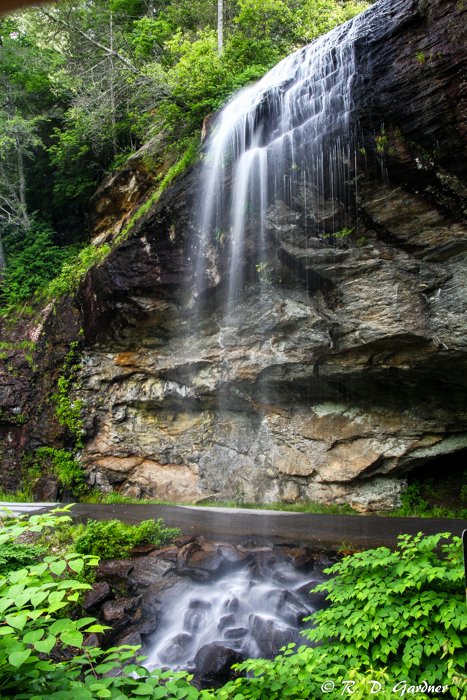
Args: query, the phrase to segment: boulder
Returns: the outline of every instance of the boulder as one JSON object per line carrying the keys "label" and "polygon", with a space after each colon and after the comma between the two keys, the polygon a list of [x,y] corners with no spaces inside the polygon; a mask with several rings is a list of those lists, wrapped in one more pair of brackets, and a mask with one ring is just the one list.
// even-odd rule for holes
{"label": "boulder", "polygon": [[196,675],[203,678],[204,681],[212,681],[216,683],[226,679],[231,675],[231,666],[244,660],[242,656],[238,651],[223,645],[221,642],[212,642],[201,647],[197,653],[194,660],[194,665],[196,669]]}
{"label": "boulder", "polygon": [[280,626],[273,620],[260,615],[252,614],[249,619],[249,628],[251,633],[259,648],[261,655],[267,658],[272,658],[277,655],[282,647],[292,642],[297,642],[300,638],[296,630],[284,626]]}
{"label": "boulder", "polygon": [[110,586],[107,581],[101,581],[94,584],[91,590],[87,591],[84,597],[83,606],[84,610],[90,612],[96,609],[104,602],[110,598],[112,594]]}

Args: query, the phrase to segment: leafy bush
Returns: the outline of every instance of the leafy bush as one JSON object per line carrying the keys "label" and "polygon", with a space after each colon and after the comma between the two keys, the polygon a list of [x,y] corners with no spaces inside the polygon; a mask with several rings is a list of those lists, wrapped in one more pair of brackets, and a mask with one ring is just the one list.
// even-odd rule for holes
{"label": "leafy bush", "polygon": [[30,229],[17,239],[11,234],[5,237],[5,244],[7,259],[7,265],[5,279],[1,287],[1,298],[6,308],[12,308],[32,297],[35,293],[43,291],[61,268],[76,252],[75,246],[59,247],[53,242],[54,232],[49,226],[43,223],[33,222]]}
{"label": "leafy bush", "polygon": [[81,497],[87,492],[87,488],[83,469],[70,452],[63,449],[59,449],[48,447],[42,447],[26,456],[24,461],[24,465],[26,469],[25,479],[29,488],[33,488],[34,482],[44,475],[50,475],[56,477],[60,488],[67,491],[77,498]]}
{"label": "leafy bush", "polygon": [[132,548],[140,544],[150,543],[160,547],[181,533],[178,529],[164,527],[163,520],[157,520],[146,520],[137,525],[130,525],[117,520],[105,521],[99,521],[89,520],[84,533],[75,541],[75,548],[78,553],[96,555],[104,559],[121,558],[128,556]]}
{"label": "leafy bush", "polygon": [[37,560],[44,552],[43,548],[32,545],[10,542],[5,542],[0,549],[0,576],[4,576],[10,572],[20,568],[34,564]]}
{"label": "leafy bush", "polygon": [[[134,659],[136,648],[124,647],[104,651],[84,646],[85,634],[106,630],[91,617],[74,620],[67,616],[70,607],[90,585],[76,579],[89,567],[97,564],[97,557],[69,552],[60,558],[48,556],[39,564],[15,571],[0,579],[0,611],[5,615],[0,627],[0,696],[19,700],[92,700],[96,698],[126,699],[143,696],[151,699],[224,700],[302,700],[327,696],[335,700],[348,692],[357,700],[364,700],[374,692],[382,700],[406,696],[418,700],[436,697],[465,698],[465,680],[467,616],[463,596],[463,575],[460,539],[446,533],[430,537],[401,535],[395,552],[384,547],[349,556],[326,571],[335,576],[314,590],[327,591],[331,606],[313,615],[314,628],[305,634],[320,645],[314,648],[301,646],[296,652],[292,643],[274,660],[250,660],[236,667],[237,672],[248,672],[250,676],[237,678],[216,691],[198,690],[189,683],[191,677],[184,673],[149,671],[138,665],[143,657]],[[12,520],[0,525],[0,546],[13,542],[25,531],[42,532],[69,522],[69,518],[52,514]],[[448,685],[447,692],[428,692],[428,685]]]}
{"label": "leafy bush", "polygon": [[[301,647],[294,654],[293,645],[273,661],[251,660],[239,665],[238,669],[255,675],[248,679],[240,678],[228,685],[218,693],[219,700],[231,698],[235,689],[244,697],[265,700],[302,699],[308,697],[321,697],[321,685],[332,679],[336,688],[327,697],[336,698],[342,696],[343,682],[356,673],[357,682],[363,697],[369,696],[367,681],[381,674],[387,691],[402,682],[416,686],[423,680],[430,685],[449,686],[445,696],[465,698],[467,654],[467,614],[464,597],[461,540],[446,533],[428,537],[400,535],[398,548],[393,551],[384,547],[348,556],[325,571],[333,577],[313,590],[327,593],[330,606],[311,616],[314,627],[303,634],[319,646],[315,648]],[[419,693],[411,693],[410,697],[430,697],[421,689]],[[388,692],[384,697],[396,697]]]}
{"label": "leafy bush", "polygon": [[330,651],[338,651],[340,661],[346,659],[352,667],[367,668],[376,663],[385,666],[395,679],[407,678],[414,682],[423,677],[430,683],[447,683],[455,685],[455,681],[467,666],[467,614],[462,587],[463,578],[461,544],[460,537],[450,542],[448,533],[425,537],[420,533],[416,536],[400,535],[398,550],[392,551],[385,547],[347,557],[327,571],[336,576],[315,590],[326,591],[333,604],[328,610],[321,610],[313,617],[317,627],[306,634],[310,640],[323,642]]}
{"label": "leafy bush", "polygon": [[[0,579],[0,610],[3,619],[0,623],[0,697],[15,700],[94,700],[101,697],[119,700],[136,697],[196,700],[204,695],[188,683],[190,677],[182,673],[149,671],[138,664],[144,657],[135,657],[138,648],[126,646],[105,651],[85,645],[86,634],[103,632],[107,627],[97,623],[94,617],[71,619],[68,613],[83,591],[92,586],[77,579],[89,567],[95,567],[99,560],[93,556],[70,553],[62,557],[46,556],[42,562],[9,573]],[[71,519],[67,515],[46,514],[0,522],[0,548],[13,542],[25,532],[43,533]]]}

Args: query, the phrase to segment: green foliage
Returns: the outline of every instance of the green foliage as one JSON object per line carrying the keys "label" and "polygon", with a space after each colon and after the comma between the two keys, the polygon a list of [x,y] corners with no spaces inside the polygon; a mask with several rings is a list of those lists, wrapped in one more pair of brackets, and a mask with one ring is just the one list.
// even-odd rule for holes
{"label": "green foliage", "polygon": [[107,243],[99,246],[89,245],[81,249],[74,258],[65,262],[59,275],[53,279],[47,287],[46,294],[49,299],[56,298],[72,292],[76,289],[81,281],[92,267],[101,263],[107,256],[110,252],[111,248]]}
{"label": "green foliage", "polygon": [[34,500],[31,490],[28,488],[23,487],[21,490],[17,490],[11,492],[0,489],[0,501],[4,502],[17,503],[28,503]]}
{"label": "green foliage", "polygon": [[132,548],[140,544],[150,543],[160,547],[181,533],[178,529],[164,527],[162,520],[146,520],[137,525],[130,525],[117,520],[105,521],[88,521],[85,531],[75,542],[76,551],[83,554],[93,554],[105,559],[122,558],[128,556]]}
{"label": "green foliage", "polygon": [[190,166],[194,163],[198,155],[199,137],[196,135],[193,137],[185,139],[180,144],[185,147],[178,161],[170,167],[157,188],[136,211],[125,226],[115,238],[115,243],[117,244],[126,238],[135,225],[159,200],[162,194],[172,181]]}
{"label": "green foliage", "polygon": [[[108,627],[97,623],[94,617],[73,618],[68,614],[82,593],[90,588],[89,584],[80,580],[86,570],[97,565],[98,557],[71,552],[60,557],[46,556],[40,563],[15,570],[0,578],[0,610],[2,614],[0,625],[0,696],[14,700],[93,700],[101,697],[119,700],[143,696],[155,700],[162,698],[195,700],[212,696],[199,691],[189,684],[190,677],[182,673],[149,671],[139,665],[143,657],[135,657],[138,647],[125,646],[103,650],[85,646],[87,634],[104,632]],[[69,516],[57,514],[63,510],[56,513],[9,520],[0,525],[0,547],[12,543],[24,533],[47,533],[50,529],[69,521]]]}
{"label": "green foliage", "polygon": [[329,31],[338,25],[352,18],[369,7],[370,2],[354,0],[346,0],[339,2],[335,2],[331,0],[307,0],[299,3],[294,13],[295,23],[295,37],[297,42],[302,43],[308,43],[320,35]]}
{"label": "green foliage", "polygon": [[[250,659],[236,667],[237,673],[245,673],[215,691],[199,690],[189,684],[191,677],[181,673],[149,671],[138,665],[142,657],[135,658],[135,648],[123,647],[104,651],[83,646],[86,633],[106,630],[92,618],[70,619],[69,609],[89,585],[80,579],[87,568],[97,565],[97,557],[70,551],[60,557],[48,556],[40,563],[17,570],[0,579],[0,609],[4,616],[0,629],[0,695],[14,699],[59,700],[110,698],[122,700],[136,697],[199,700],[302,700],[326,696],[335,700],[348,691],[358,700],[367,699],[378,682],[377,697],[386,700],[406,695],[418,700],[434,697],[465,698],[465,668],[467,661],[467,616],[464,599],[461,540],[445,533],[429,537],[402,535],[394,552],[384,547],[348,556],[326,571],[333,577],[314,590],[327,593],[330,606],[312,615],[314,627],[305,634],[319,645],[315,647],[288,645],[275,660]],[[0,546],[13,543],[26,531],[44,535],[52,528],[58,531],[70,518],[53,514],[5,521],[0,529]],[[445,691],[429,692],[428,685],[445,686]]]}
{"label": "green foliage", "polygon": [[0,548],[0,576],[6,576],[9,572],[34,564],[44,552],[43,548],[37,546],[12,542],[5,542]]}
{"label": "green foliage", "polygon": [[118,492],[112,492],[106,493],[98,491],[92,491],[83,498],[81,502],[90,503],[113,504],[139,504],[143,503],[148,504],[167,504],[167,502],[156,499],[143,499],[135,498],[121,494]]}
{"label": "green foliage", "polygon": [[[174,150],[180,152],[180,144],[197,134],[205,116],[220,107],[233,92],[259,77],[289,52],[365,8],[368,3],[351,0],[241,0],[224,4],[224,52],[219,56],[216,37],[217,5],[210,0],[154,0],[149,11],[146,0],[81,1],[37,8],[0,20],[0,73],[5,76],[0,104],[0,154],[5,165],[0,176],[1,205],[0,234],[5,240],[7,272],[0,291],[0,305],[10,317],[22,303],[24,312],[34,308],[25,303],[35,295],[50,300],[74,291],[89,269],[103,260],[110,251],[108,246],[78,248],[88,236],[85,216],[88,201],[103,176],[123,163],[125,158],[153,136],[163,132],[165,141],[161,162],[172,160]],[[158,199],[162,190],[179,171],[170,169],[165,180],[130,221],[130,225]],[[177,167],[184,167],[182,156]],[[129,231],[128,225],[119,240]]]}
{"label": "green foliage", "polygon": [[33,222],[29,230],[20,237],[12,232],[4,238],[7,262],[6,275],[0,291],[0,298],[2,303],[8,310],[16,307],[30,298],[36,293],[44,291],[51,280],[57,275],[57,271],[77,252],[75,246],[60,247],[53,242],[54,233],[50,226],[39,222]]}
{"label": "green foliage", "polygon": [[420,533],[416,536],[400,535],[398,549],[392,551],[384,547],[347,557],[327,571],[334,577],[317,587],[316,591],[326,591],[332,604],[327,610],[322,610],[314,615],[315,628],[307,633],[307,637],[322,644],[322,648],[335,656],[335,663],[340,662],[357,669],[384,666],[395,680],[404,678],[416,683],[422,677],[432,684],[449,684],[452,697],[462,697],[457,685],[467,666],[467,614],[464,597],[461,540],[446,533],[428,537]]}
{"label": "green foliage", "polygon": [[459,489],[459,482],[464,483],[467,473],[465,470],[459,474],[448,475],[442,480],[442,484],[431,478],[427,478],[422,481],[416,481],[408,485],[401,495],[401,506],[388,514],[395,517],[415,516],[419,518],[467,518],[467,502],[465,485]]}
{"label": "green foliage", "polygon": [[26,470],[25,481],[30,489],[34,489],[34,483],[39,479],[45,475],[53,476],[57,479],[60,490],[68,492],[75,498],[80,499],[87,491],[83,469],[75,459],[71,453],[63,449],[59,449],[48,447],[40,447],[31,454],[27,455],[25,459],[25,466]]}
{"label": "green foliage", "polygon": [[82,447],[83,434],[84,430],[84,421],[81,415],[82,409],[82,401],[78,399],[73,399],[71,395],[77,386],[80,364],[78,348],[78,341],[73,341],[70,346],[70,349],[65,358],[63,366],[62,372],[57,381],[57,391],[52,397],[56,407],[56,414],[60,424],[67,427],[75,442],[75,447]]}
{"label": "green foliage", "polygon": [[416,58],[419,63],[422,64],[426,62],[426,56],[423,50],[416,52]]}
{"label": "green foliage", "polygon": [[[425,679],[426,684],[447,686],[446,697],[465,698],[467,651],[467,614],[464,597],[461,540],[446,533],[425,538],[421,533],[417,536],[401,535],[397,549],[392,551],[384,547],[347,556],[325,572],[333,577],[313,590],[326,593],[331,606],[312,615],[314,627],[304,635],[319,645],[314,648],[302,646],[295,653],[293,644],[273,661],[249,660],[236,668],[253,676],[247,679],[239,678],[218,691],[216,697],[221,700],[234,698],[237,691],[239,698],[255,698],[263,700],[303,699],[309,697],[322,697],[322,684],[328,684],[330,698],[341,698],[345,680],[356,680],[354,697],[365,698],[369,695],[369,679],[378,680],[384,686],[378,697],[390,698],[397,697],[395,687],[418,685]],[[410,697],[429,698],[422,687],[410,693]]]}
{"label": "green foliage", "polygon": [[[340,241],[344,241],[348,239],[354,233],[354,229],[348,228],[349,227],[344,227],[336,232],[330,233],[321,234],[321,238],[324,240],[330,240],[333,242]],[[362,244],[362,238],[358,238],[356,243],[359,248]]]}
{"label": "green foliage", "polygon": [[[25,415],[21,413],[15,413],[4,411],[6,410],[0,407],[0,422],[4,422],[14,425],[19,426],[23,425],[28,421]],[[8,355],[6,354],[0,353],[0,360],[7,359]]]}

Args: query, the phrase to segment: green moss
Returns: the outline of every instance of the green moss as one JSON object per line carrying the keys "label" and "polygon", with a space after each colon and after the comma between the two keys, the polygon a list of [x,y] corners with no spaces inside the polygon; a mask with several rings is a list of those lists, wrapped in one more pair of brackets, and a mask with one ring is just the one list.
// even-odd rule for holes
{"label": "green moss", "polygon": [[33,350],[37,344],[35,342],[27,340],[22,341],[17,341],[13,342],[7,341],[0,341],[0,350]]}
{"label": "green moss", "polygon": [[181,156],[174,165],[171,166],[161,181],[158,187],[138,209],[129,220],[127,224],[113,240],[116,245],[126,238],[133,228],[137,221],[143,217],[159,200],[162,194],[174,180],[177,177],[195,162],[198,154],[199,142],[199,135],[197,134],[184,142],[188,144]]}
{"label": "green moss", "polygon": [[101,263],[111,251],[109,244],[104,244],[99,246],[89,245],[82,249],[74,259],[65,262],[59,275],[52,280],[47,287],[45,297],[50,300],[70,293],[76,290],[82,280],[91,268]]}
{"label": "green moss", "polygon": [[7,423],[18,426],[24,425],[27,421],[27,417],[21,413],[14,413],[8,412],[1,408],[0,409],[0,422]]}
{"label": "green moss", "polygon": [[76,449],[83,447],[84,422],[82,415],[82,401],[78,399],[72,399],[71,395],[78,387],[78,379],[79,371],[81,366],[79,358],[78,341],[74,341],[70,346],[70,349],[65,358],[62,372],[57,381],[57,391],[53,394],[52,399],[54,401],[56,413],[59,423],[67,428],[73,437]]}
{"label": "green moss", "polygon": [[41,447],[31,453],[27,453],[23,460],[23,482],[26,486],[26,492],[32,492],[37,481],[45,476],[51,476],[56,478],[60,490],[65,490],[78,499],[87,492],[87,487],[85,481],[84,472],[82,468],[71,453],[63,449],[58,449],[50,447]]}

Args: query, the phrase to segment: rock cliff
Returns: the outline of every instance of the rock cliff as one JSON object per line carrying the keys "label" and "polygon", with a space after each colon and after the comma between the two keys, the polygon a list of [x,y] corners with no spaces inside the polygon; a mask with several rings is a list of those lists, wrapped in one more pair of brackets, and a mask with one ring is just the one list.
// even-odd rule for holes
{"label": "rock cliff", "polygon": [[[442,469],[449,469],[449,456],[467,449],[466,368],[466,210],[465,161],[466,103],[464,33],[467,5],[453,0],[381,0],[369,11],[375,14],[367,36],[357,44],[356,120],[359,144],[354,173],[355,208],[352,236],[320,238],[306,225],[300,200],[293,211],[279,202],[269,212],[270,265],[263,275],[262,295],[258,296],[258,276],[249,277],[238,313],[241,329],[223,324],[225,273],[221,246],[211,251],[212,267],[203,317],[193,321],[193,210],[198,194],[199,166],[182,176],[133,228],[129,237],[86,277],[77,294],[44,315],[41,327],[32,332],[38,340],[34,367],[21,367],[34,378],[28,385],[6,368],[3,374],[0,425],[3,440],[4,484],[14,485],[21,452],[44,444],[63,445],[64,436],[44,395],[53,391],[60,362],[72,340],[79,338],[82,361],[78,395],[83,404],[86,436],[80,459],[92,486],[136,496],[195,502],[209,497],[259,501],[307,499],[348,504],[365,511],[395,506],[410,470],[443,456]],[[104,203],[95,198],[95,211],[105,210],[105,226],[95,228],[108,231],[109,203],[116,202],[115,221],[122,222],[121,195],[112,197],[106,185]],[[21,413],[28,420],[22,425],[14,418]]]}

